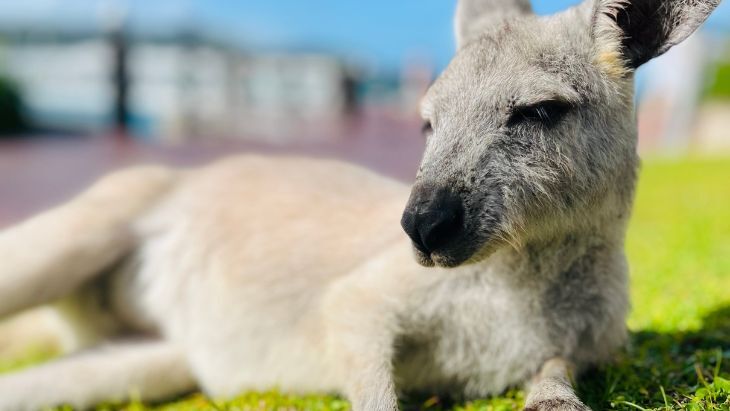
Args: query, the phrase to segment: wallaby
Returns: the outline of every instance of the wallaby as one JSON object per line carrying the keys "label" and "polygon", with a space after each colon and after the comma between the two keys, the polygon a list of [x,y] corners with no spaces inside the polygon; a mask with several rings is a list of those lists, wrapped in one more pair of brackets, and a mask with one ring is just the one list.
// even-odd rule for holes
{"label": "wallaby", "polygon": [[527,0],[461,0],[456,11],[457,55],[428,91],[422,102],[426,148],[413,189],[365,171],[333,161],[248,156],[229,159],[201,169],[139,168],[112,174],[72,201],[0,233],[0,316],[55,302],[82,334],[104,337],[107,344],[0,378],[0,410],[20,411],[64,404],[84,409],[102,401],[123,400],[133,393],[144,400],[158,400],[199,388],[215,398],[276,387],[287,392],[330,392],[345,395],[356,410],[397,410],[397,392],[424,391],[468,398],[497,394],[509,387],[527,385],[527,410],[587,410],[570,385],[574,374],[610,359],[626,340],[627,266],[623,245],[638,167],[632,76],[636,68],[689,36],[717,6],[720,0],[595,0],[546,18],[534,16]]}

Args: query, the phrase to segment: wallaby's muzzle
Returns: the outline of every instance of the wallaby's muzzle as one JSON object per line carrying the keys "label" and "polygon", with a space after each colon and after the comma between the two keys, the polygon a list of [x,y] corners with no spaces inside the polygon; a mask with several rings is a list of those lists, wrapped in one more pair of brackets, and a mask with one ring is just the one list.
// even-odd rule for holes
{"label": "wallaby's muzzle", "polygon": [[425,259],[424,263],[431,266],[433,254],[447,253],[455,244],[459,242],[465,230],[465,212],[463,202],[459,195],[449,187],[440,187],[428,184],[418,184],[413,189],[408,203],[402,217],[401,225],[412,241],[415,248]]}

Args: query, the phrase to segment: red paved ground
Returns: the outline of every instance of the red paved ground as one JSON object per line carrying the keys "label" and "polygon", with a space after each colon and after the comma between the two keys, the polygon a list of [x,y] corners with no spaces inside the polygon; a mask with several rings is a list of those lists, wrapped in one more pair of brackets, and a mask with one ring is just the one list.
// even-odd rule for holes
{"label": "red paved ground", "polygon": [[101,136],[90,138],[64,138],[0,141],[0,229],[69,198],[104,173],[114,169],[134,164],[156,162],[173,165],[192,166],[205,163],[227,155],[250,152],[265,153],[290,153],[343,159],[363,165],[385,174],[407,181],[413,179],[423,148],[423,142],[417,131],[418,126],[413,124],[390,124],[386,121],[379,125],[359,128],[318,143],[301,143],[284,146],[276,146],[247,143],[240,141],[216,141],[208,140],[171,146],[154,145],[137,142],[124,142],[112,136]]}

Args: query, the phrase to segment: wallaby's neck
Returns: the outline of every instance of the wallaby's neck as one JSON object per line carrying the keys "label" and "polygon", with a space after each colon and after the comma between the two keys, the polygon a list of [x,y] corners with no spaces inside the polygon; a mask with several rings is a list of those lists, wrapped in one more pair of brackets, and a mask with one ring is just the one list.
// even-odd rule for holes
{"label": "wallaby's neck", "polygon": [[518,248],[507,246],[503,247],[482,263],[480,270],[491,276],[498,276],[514,286],[521,287],[533,284],[554,282],[567,272],[575,269],[576,265],[580,264],[584,266],[577,275],[592,275],[595,270],[594,264],[605,258],[611,259],[622,258],[626,223],[626,216],[616,220],[613,226],[603,225],[603,227],[585,228],[562,233],[557,233],[553,236],[527,242]]}

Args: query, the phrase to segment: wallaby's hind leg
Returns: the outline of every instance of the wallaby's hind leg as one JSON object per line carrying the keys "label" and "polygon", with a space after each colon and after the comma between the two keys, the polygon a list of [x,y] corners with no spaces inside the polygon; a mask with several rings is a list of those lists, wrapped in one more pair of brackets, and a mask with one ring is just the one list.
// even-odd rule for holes
{"label": "wallaby's hind leg", "polygon": [[29,354],[44,353],[57,353],[68,352],[78,346],[78,338],[66,320],[53,307],[40,307],[9,318],[0,322],[0,362],[13,361],[23,358]]}
{"label": "wallaby's hind leg", "polygon": [[176,180],[175,173],[165,168],[151,167],[141,167],[115,173],[103,179],[88,190],[68,203],[23,222],[0,233],[0,318],[18,311],[52,301],[68,294],[95,275],[101,272],[131,250],[134,244],[131,226],[136,217],[155,202]]}
{"label": "wallaby's hind leg", "polygon": [[142,341],[117,344],[98,348],[13,374],[0,377],[0,411],[35,411],[62,404],[70,405],[76,409],[84,409],[102,402],[115,401],[124,401],[135,398],[147,401],[161,400],[193,390],[195,383],[187,365],[184,354],[180,349],[164,341]]}

